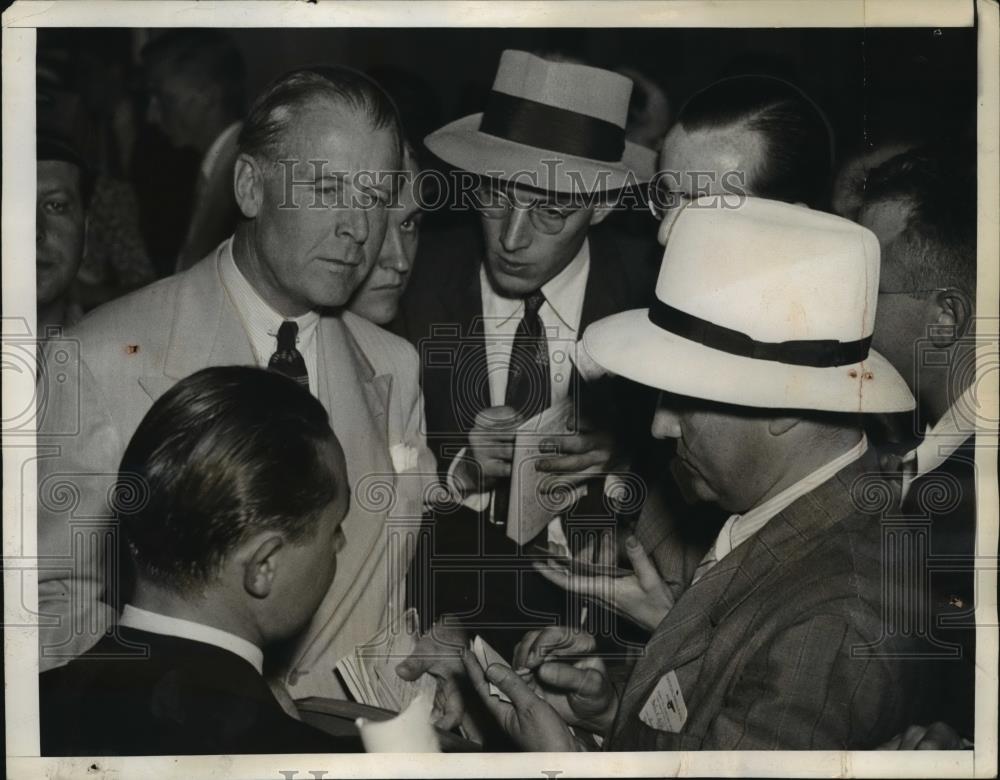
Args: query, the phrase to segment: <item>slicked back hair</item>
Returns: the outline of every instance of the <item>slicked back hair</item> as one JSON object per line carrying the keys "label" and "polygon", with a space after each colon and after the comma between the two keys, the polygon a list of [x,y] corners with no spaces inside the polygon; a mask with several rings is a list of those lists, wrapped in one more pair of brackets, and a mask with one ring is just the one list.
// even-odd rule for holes
{"label": "slicked back hair", "polygon": [[952,149],[937,144],[910,150],[888,160],[869,173],[862,210],[876,203],[898,201],[909,207],[905,225],[891,252],[891,261],[902,265],[904,283],[912,290],[953,287],[975,301],[977,268],[976,245],[977,220],[975,147]]}
{"label": "slicked back hair", "polygon": [[301,110],[313,101],[324,99],[353,109],[367,118],[373,130],[389,129],[394,136],[397,155],[402,156],[402,136],[397,109],[389,97],[375,81],[357,70],[343,66],[332,65],[307,67],[289,72],[275,80],[258,95],[245,120],[239,138],[239,151],[262,161],[276,162],[281,153],[282,140]]}
{"label": "slicked back hair", "polygon": [[801,202],[813,208],[827,208],[833,169],[833,137],[827,118],[816,104],[797,87],[782,79],[761,75],[742,75],[720,80],[694,95],[684,106],[679,115],[679,124],[687,131],[733,129],[738,131],[759,133],[765,147],[757,169],[748,173],[747,189],[754,195],[789,202]]}
{"label": "slicked back hair", "polygon": [[337,484],[331,469],[328,448],[336,441],[323,405],[297,382],[277,373],[248,366],[209,367],[183,379],[156,401],[140,423],[122,458],[113,504],[139,576],[177,592],[197,590],[215,578],[219,566],[235,548],[253,534],[270,530],[281,532],[291,543],[312,537],[318,527],[318,517],[347,485]]}

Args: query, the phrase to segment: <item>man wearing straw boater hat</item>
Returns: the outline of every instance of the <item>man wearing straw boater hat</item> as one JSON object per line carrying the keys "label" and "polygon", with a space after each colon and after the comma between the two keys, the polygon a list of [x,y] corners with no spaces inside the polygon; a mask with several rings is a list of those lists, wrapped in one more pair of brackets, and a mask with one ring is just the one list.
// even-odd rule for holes
{"label": "man wearing straw boater hat", "polygon": [[[683,209],[670,231],[652,306],[608,317],[588,328],[582,343],[588,353],[602,368],[661,391],[651,434],[678,441],[673,473],[692,492],[732,513],[688,586],[653,633],[620,695],[608,682],[600,659],[559,661],[560,654],[582,655],[594,646],[587,636],[554,627],[526,635],[514,656],[520,675],[493,665],[484,676],[475,662],[465,664],[484,701],[523,748],[566,751],[581,746],[566,724],[602,735],[607,750],[862,749],[877,747],[908,725],[923,669],[914,654],[918,641],[904,629],[917,603],[914,592],[883,559],[881,514],[887,509],[861,423],[866,414],[909,410],[915,403],[904,381],[885,359],[870,348],[878,292],[879,246],[873,233],[846,220],[796,205],[748,197],[738,208],[726,207],[721,198],[700,198]],[[510,697],[511,705],[489,695],[487,679]]]}
{"label": "man wearing straw boater hat", "polygon": [[[568,398],[576,399],[572,425],[555,438],[555,453],[537,464],[538,471],[558,475],[560,485],[576,488],[588,479],[584,471],[606,471],[611,454],[610,435],[599,430],[592,416],[579,413],[584,400],[575,367],[577,342],[585,327],[601,317],[647,303],[657,250],[650,234],[648,244],[597,228],[621,197],[653,175],[656,154],[625,140],[625,122],[633,82],[622,75],[575,62],[555,61],[521,51],[504,51],[484,112],[452,122],[425,138],[427,149],[464,174],[451,180],[476,182],[472,197],[480,223],[423,241],[398,326],[422,352],[422,382],[426,398],[428,439],[458,507],[436,518],[433,555],[465,558],[466,572],[436,572],[428,599],[435,614],[465,612],[467,626],[485,634],[502,650],[508,636],[508,653],[525,629],[563,610],[566,596],[534,573],[523,555],[531,542],[543,547],[563,529],[543,530],[531,539],[508,537],[508,509],[515,503],[509,489],[515,425]],[[586,500],[602,505],[602,477],[589,485]],[[414,675],[426,662],[402,670]]]}

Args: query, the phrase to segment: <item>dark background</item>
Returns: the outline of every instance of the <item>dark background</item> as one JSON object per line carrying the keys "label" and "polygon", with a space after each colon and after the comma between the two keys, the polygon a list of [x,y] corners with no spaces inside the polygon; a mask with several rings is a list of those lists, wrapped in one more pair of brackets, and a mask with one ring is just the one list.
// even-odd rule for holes
{"label": "dark background", "polygon": [[[689,95],[722,76],[755,71],[782,76],[798,84],[828,113],[842,152],[906,128],[935,129],[973,119],[976,93],[976,41],[974,28],[910,29],[575,29],[433,29],[231,29],[247,63],[249,95],[253,95],[271,79],[294,66],[332,61],[364,69],[392,66],[418,76],[432,89],[436,105],[427,105],[425,119],[444,122],[481,109],[501,53],[505,48],[564,53],[605,68],[630,67],[640,70],[665,88],[674,114]],[[96,49],[106,58],[134,58],[142,43],[159,33],[155,30],[77,30],[39,29],[39,58],[59,49],[71,77],[81,72],[74,64],[81,50]]]}

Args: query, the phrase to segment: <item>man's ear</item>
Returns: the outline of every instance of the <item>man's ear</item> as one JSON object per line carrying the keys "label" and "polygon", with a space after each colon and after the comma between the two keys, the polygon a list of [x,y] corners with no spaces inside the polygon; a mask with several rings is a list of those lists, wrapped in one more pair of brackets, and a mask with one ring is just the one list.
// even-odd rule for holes
{"label": "man's ear", "polygon": [[771,418],[768,423],[768,431],[773,437],[778,437],[788,432],[801,422],[801,418],[789,416]]}
{"label": "man's ear", "polygon": [[263,195],[263,172],[257,160],[248,154],[240,154],[237,158],[234,168],[234,192],[237,203],[243,215],[251,219],[257,216],[261,206]]}
{"label": "man's ear", "polygon": [[250,542],[248,551],[249,555],[244,564],[244,588],[246,592],[258,599],[266,598],[271,592],[278,569],[277,553],[284,547],[284,541],[279,535],[268,535]]}
{"label": "man's ear", "polygon": [[589,224],[592,226],[598,225],[608,217],[612,211],[611,206],[604,206],[602,207],[596,207],[593,212]]}
{"label": "man's ear", "polygon": [[957,341],[969,334],[974,322],[974,304],[968,295],[956,288],[950,287],[935,293],[933,304],[936,310],[936,315],[933,319],[929,332],[932,343],[939,348],[948,348]]}

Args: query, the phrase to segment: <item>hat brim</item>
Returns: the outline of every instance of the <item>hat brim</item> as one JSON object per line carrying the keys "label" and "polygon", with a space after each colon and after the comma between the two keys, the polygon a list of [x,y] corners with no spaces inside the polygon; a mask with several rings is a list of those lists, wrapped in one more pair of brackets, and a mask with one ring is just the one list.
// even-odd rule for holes
{"label": "hat brim", "polygon": [[763,408],[799,409],[852,413],[890,413],[914,409],[914,399],[904,380],[885,358],[872,349],[863,363],[827,368],[806,367],[741,357],[713,349],[663,330],[649,321],[646,309],[623,312],[600,320],[586,329],[582,341],[586,354],[605,370],[648,386],[691,397],[730,404]]}
{"label": "hat brim", "polygon": [[[621,162],[604,162],[566,155],[550,150],[522,144],[480,132],[481,112],[454,121],[428,135],[423,141],[427,149],[452,166],[484,176],[493,175],[552,192],[580,194],[581,187],[585,193],[621,190],[625,186],[648,181],[655,174],[656,152],[627,141]],[[554,161],[543,165],[541,161]]]}

